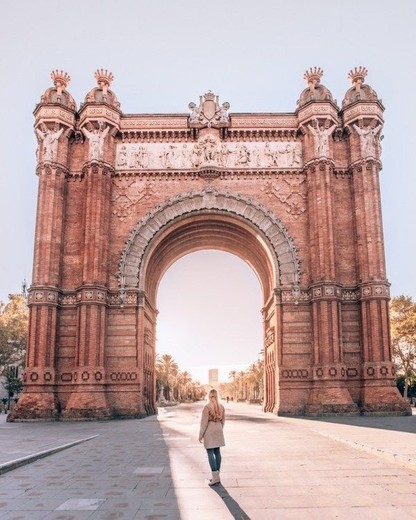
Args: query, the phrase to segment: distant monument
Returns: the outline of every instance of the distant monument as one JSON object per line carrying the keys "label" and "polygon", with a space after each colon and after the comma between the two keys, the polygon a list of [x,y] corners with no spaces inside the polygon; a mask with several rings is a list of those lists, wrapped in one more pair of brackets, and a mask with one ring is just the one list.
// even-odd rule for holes
{"label": "distant monument", "polygon": [[214,368],[216,369],[209,369],[208,372],[208,384],[212,387],[217,387],[219,382],[218,369]]}
{"label": "distant monument", "polygon": [[209,91],[187,105],[189,112],[168,114],[124,114],[111,87],[113,75],[105,69],[96,71],[97,85],[89,91],[79,109],[68,91],[69,74],[57,70],[52,73],[53,86],[46,90],[34,112],[39,186],[32,285],[28,290],[30,323],[24,391],[8,420],[98,419],[142,416],[155,413],[155,348],[158,286],[163,274],[177,259],[196,250],[213,249],[229,252],[245,260],[256,273],[262,292],[261,320],[264,326],[264,410],[282,415],[371,414],[410,414],[410,407],[396,390],[389,331],[389,283],[386,276],[379,181],[383,103],[365,80],[368,71],[360,66],[348,74],[352,83],[339,107],[328,88],[321,83],[323,71],[315,66],[304,74],[307,85],[291,113],[230,113],[230,104]]}

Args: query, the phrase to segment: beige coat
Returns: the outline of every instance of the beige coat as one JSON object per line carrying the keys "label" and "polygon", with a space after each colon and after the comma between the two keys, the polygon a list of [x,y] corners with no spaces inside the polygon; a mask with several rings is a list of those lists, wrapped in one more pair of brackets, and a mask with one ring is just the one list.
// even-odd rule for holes
{"label": "beige coat", "polygon": [[199,438],[200,442],[203,439],[205,449],[221,447],[226,445],[225,444],[224,436],[223,432],[223,428],[225,420],[225,412],[224,407],[220,404],[222,412],[222,420],[215,422],[209,419],[209,408],[206,404],[202,413],[201,420]]}

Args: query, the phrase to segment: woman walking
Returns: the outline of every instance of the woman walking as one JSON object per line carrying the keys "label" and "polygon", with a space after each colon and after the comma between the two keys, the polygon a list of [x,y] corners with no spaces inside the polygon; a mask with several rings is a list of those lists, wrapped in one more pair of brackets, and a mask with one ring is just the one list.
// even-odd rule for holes
{"label": "woman walking", "polygon": [[204,408],[202,412],[199,437],[199,442],[203,443],[207,451],[208,458],[212,474],[212,478],[209,482],[210,486],[220,483],[220,476],[221,458],[220,447],[225,446],[223,430],[225,419],[225,411],[223,406],[218,402],[218,394],[215,389],[211,389],[209,393],[209,399],[208,403]]}

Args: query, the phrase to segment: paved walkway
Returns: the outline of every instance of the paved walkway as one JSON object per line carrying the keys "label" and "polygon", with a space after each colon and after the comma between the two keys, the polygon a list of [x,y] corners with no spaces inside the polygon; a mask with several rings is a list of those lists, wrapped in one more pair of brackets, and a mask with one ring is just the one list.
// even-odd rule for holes
{"label": "paved walkway", "polygon": [[0,520],[158,520],[214,520],[237,519],[244,520],[329,519],[404,520],[416,518],[416,417],[361,417],[316,419],[282,418],[262,413],[258,406],[230,403],[226,405],[227,419],[225,433],[227,446],[223,448],[222,484],[211,488],[207,484],[209,469],[205,451],[198,442],[199,418],[203,403],[161,409],[158,416],[137,420],[72,423],[6,423],[4,414],[0,419]]}

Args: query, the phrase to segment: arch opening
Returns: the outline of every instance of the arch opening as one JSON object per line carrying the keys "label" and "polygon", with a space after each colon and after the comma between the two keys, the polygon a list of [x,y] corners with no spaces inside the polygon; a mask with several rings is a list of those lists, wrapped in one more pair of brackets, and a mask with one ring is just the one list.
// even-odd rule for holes
{"label": "arch opening", "polygon": [[[163,275],[157,291],[157,305],[156,352],[160,361],[162,355],[171,356],[176,365],[179,376],[185,372],[193,378],[189,386],[194,392],[199,390],[192,384],[198,381],[202,384],[218,387],[223,397],[252,399],[259,396],[262,388],[257,388],[253,380],[245,389],[243,396],[237,392],[241,389],[233,386],[233,380],[229,378],[230,373],[242,375],[248,380],[246,373],[252,364],[261,366],[261,352],[263,341],[263,328],[261,312],[262,296],[259,281],[251,267],[235,255],[210,248],[187,254],[182,257],[169,267]],[[182,399],[187,397],[180,387],[182,377],[177,377],[177,388],[173,391],[164,392],[162,400],[168,399],[168,394],[173,394],[174,399]],[[258,386],[262,385],[262,377],[259,373]],[[157,384],[157,396],[160,396],[160,384]]]}

